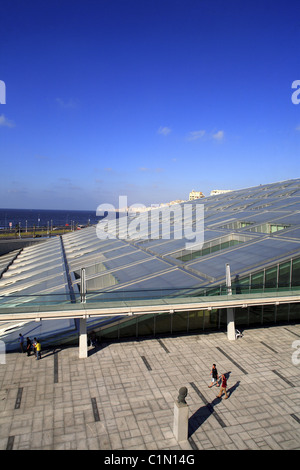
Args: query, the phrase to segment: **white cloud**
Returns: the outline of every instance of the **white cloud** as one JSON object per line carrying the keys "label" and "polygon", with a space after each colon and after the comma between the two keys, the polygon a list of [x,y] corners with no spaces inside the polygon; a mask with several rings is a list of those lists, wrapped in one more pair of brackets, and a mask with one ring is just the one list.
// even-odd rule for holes
{"label": "white cloud", "polygon": [[6,127],[10,127],[10,128],[15,126],[14,122],[7,119],[4,115],[3,113],[1,116],[0,114],[0,126]]}
{"label": "white cloud", "polygon": [[188,133],[187,139],[188,141],[205,140],[215,140],[219,141],[223,140],[225,134],[223,130],[220,130],[216,132],[209,132],[205,130],[201,129],[203,130],[192,131]]}
{"label": "white cloud", "polygon": [[298,125],[295,129],[296,131],[300,131],[300,125]]}
{"label": "white cloud", "polygon": [[139,171],[141,172],[156,173],[161,173],[165,170],[164,169],[160,167],[154,168],[143,167],[139,167]]}
{"label": "white cloud", "polygon": [[68,99],[70,100],[66,102],[64,101],[60,98],[56,98],[55,102],[56,101],[60,107],[65,109],[69,108],[73,109],[77,107],[77,103],[72,99]]}
{"label": "white cloud", "polygon": [[221,130],[219,131],[214,134],[212,134],[212,138],[215,140],[218,140],[219,141],[223,139],[224,137],[224,132],[225,131]]}
{"label": "white cloud", "polygon": [[204,130],[199,130],[197,131],[193,131],[189,133],[188,139],[189,141],[196,140],[203,138],[206,133],[206,131]]}
{"label": "white cloud", "polygon": [[163,127],[161,126],[158,130],[158,134],[160,134],[166,136],[171,133],[171,129],[168,127]]}

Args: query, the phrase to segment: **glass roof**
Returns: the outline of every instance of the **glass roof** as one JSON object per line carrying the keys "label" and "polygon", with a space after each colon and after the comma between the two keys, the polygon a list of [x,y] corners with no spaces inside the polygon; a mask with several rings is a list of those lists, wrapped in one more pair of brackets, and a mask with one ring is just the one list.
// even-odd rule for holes
{"label": "glass roof", "polygon": [[[0,305],[10,302],[9,295],[18,293],[20,297],[11,304],[22,305],[26,301],[26,295],[44,295],[44,300],[62,296],[66,301],[79,292],[81,269],[85,267],[87,287],[96,297],[101,290],[139,292],[144,289],[180,289],[207,286],[217,281],[225,283],[225,264],[230,263],[232,277],[255,271],[283,260],[299,256],[300,250],[300,179],[292,180],[249,188],[178,204],[172,208],[172,217],[168,207],[149,212],[142,213],[136,217],[123,217],[118,220],[120,238],[98,239],[95,225],[90,227],[47,240],[42,244],[24,248],[21,253],[16,252],[0,257]],[[190,207],[184,220],[185,227],[192,231],[199,221],[197,217],[197,205],[202,205],[204,212],[203,232],[205,248],[211,246],[211,252],[202,251],[201,256],[185,262],[179,259],[183,252],[199,250],[199,246],[192,248],[186,248],[187,239],[182,237],[181,216],[185,207]],[[161,237],[161,225],[155,225],[155,230],[150,231],[155,211],[155,222],[169,223],[171,230],[167,239]],[[252,227],[265,227],[267,223],[284,227],[274,233],[252,232]],[[128,238],[128,221],[137,229],[137,237]],[[225,243],[230,239],[243,241],[231,247]],[[108,231],[109,237],[114,235]]]}

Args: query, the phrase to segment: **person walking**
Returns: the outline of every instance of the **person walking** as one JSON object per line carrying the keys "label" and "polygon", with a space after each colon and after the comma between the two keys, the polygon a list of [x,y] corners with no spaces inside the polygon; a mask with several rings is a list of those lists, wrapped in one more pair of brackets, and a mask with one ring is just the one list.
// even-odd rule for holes
{"label": "person walking", "polygon": [[229,398],[226,390],[227,386],[227,380],[225,374],[221,374],[222,381],[221,386],[220,393],[215,397],[220,398],[221,398],[223,393],[225,394],[225,399]]}
{"label": "person walking", "polygon": [[27,337],[27,343],[26,348],[27,352],[27,356],[30,356],[32,344],[30,339],[31,338]]}
{"label": "person walking", "polygon": [[210,388],[216,384],[219,388],[218,379],[219,378],[216,366],[216,364],[213,364],[212,369],[210,375],[212,376],[211,380],[211,384],[207,387]]}
{"label": "person walking", "polygon": [[41,344],[39,340],[37,340],[36,347],[36,354],[37,360],[41,359]]}
{"label": "person walking", "polygon": [[22,353],[24,352],[24,348],[23,346],[24,342],[24,338],[22,334],[19,334],[19,338],[20,348]]}

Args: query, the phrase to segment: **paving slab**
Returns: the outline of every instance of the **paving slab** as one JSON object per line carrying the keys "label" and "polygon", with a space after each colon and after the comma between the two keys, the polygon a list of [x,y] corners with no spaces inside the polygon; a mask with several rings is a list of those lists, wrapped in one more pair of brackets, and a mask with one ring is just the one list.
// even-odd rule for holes
{"label": "paving slab", "polygon": [[[101,344],[97,349],[89,348],[89,357],[79,360],[78,347],[62,347],[42,352],[42,359],[37,361],[35,357],[20,353],[6,353],[5,364],[0,364],[0,450],[72,450],[133,451],[144,450],[196,452],[202,450],[300,450],[300,366],[292,362],[293,343],[300,334],[300,324],[244,330],[244,337],[229,342],[223,332],[156,338],[149,338]],[[189,406],[189,439],[178,444],[173,433],[174,403],[178,396],[179,387],[188,387],[187,402]],[[212,363],[217,365],[218,372],[227,374],[229,398],[226,400],[215,398],[220,389],[208,388]]]}

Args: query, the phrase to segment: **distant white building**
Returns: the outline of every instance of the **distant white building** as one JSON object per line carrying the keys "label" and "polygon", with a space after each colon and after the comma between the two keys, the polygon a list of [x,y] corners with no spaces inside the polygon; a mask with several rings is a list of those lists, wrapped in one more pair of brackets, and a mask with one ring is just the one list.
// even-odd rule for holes
{"label": "distant white building", "polygon": [[146,212],[148,211],[162,208],[185,202],[184,200],[178,200],[180,199],[172,201],[171,201],[167,203],[161,203],[153,204],[150,206],[145,206],[142,204],[139,205],[135,207],[136,206],[131,206],[124,209],[124,211],[126,210],[128,212],[135,212],[133,213],[140,212]]}
{"label": "distant white building", "polygon": [[225,193],[233,191],[231,190],[212,190],[210,194],[211,196],[216,195],[222,194]]}
{"label": "distant white building", "polygon": [[193,191],[189,193],[189,200],[193,200],[205,197],[203,193],[200,191],[191,190]]}

